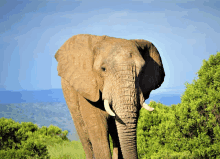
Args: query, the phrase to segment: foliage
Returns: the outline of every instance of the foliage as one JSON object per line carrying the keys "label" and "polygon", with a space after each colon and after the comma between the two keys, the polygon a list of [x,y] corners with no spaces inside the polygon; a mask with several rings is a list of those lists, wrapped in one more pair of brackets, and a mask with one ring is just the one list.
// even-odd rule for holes
{"label": "foliage", "polygon": [[150,112],[145,110],[141,110],[138,125],[137,132],[138,154],[140,158],[220,158],[220,92],[220,51],[215,56],[211,55],[208,61],[203,60],[203,65],[198,72],[198,80],[194,79],[192,84],[186,83],[186,89],[181,98],[181,103],[170,107],[168,107],[160,103],[152,102],[151,101],[150,106],[155,108],[153,112]]}
{"label": "foliage", "polygon": [[49,128],[42,126],[44,127],[40,128],[39,129],[37,125],[30,122],[22,122],[20,125],[19,123],[12,120],[13,119],[0,118],[0,158],[24,158],[37,156],[35,157],[40,158],[49,158],[47,147],[50,143],[60,143],[64,141],[68,141],[68,138],[65,136],[69,133],[66,130],[62,132],[62,130],[56,126],[50,125]]}

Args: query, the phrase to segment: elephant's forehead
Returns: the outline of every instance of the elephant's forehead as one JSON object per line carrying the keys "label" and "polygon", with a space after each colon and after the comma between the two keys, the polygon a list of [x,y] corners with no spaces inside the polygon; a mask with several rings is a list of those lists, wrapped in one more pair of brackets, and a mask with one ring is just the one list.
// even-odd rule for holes
{"label": "elephant's forehead", "polygon": [[127,54],[134,53],[138,51],[137,48],[134,43],[131,42],[127,40],[128,41],[124,41],[118,40],[120,41],[115,41],[108,44],[107,47],[109,49],[105,50],[107,51],[111,54]]}

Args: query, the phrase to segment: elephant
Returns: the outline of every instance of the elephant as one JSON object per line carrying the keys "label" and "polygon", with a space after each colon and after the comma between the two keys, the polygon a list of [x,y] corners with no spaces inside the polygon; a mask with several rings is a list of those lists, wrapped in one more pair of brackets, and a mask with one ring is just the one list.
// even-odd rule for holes
{"label": "elephant", "polygon": [[[71,37],[59,48],[55,55],[58,64],[57,68],[58,74],[61,78],[61,83],[64,96],[80,140],[83,146],[87,159],[92,159],[93,155],[97,159],[138,159],[137,148],[136,131],[140,108],[143,107],[152,112],[152,108],[143,102],[149,98],[150,92],[160,87],[164,80],[165,74],[161,58],[157,48],[149,41],[141,39],[136,39],[130,40],[112,37],[104,35],[100,36],[88,34],[79,34]],[[109,140],[109,134],[113,142],[113,154],[111,155]]]}

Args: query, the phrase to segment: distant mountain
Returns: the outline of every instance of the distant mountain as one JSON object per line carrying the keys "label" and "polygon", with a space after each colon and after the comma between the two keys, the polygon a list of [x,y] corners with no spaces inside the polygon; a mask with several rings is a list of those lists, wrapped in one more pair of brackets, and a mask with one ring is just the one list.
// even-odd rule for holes
{"label": "distant mountain", "polygon": [[[46,90],[26,91],[27,90],[19,91],[0,91],[0,102],[1,104],[18,103],[30,103],[49,102],[55,102],[66,103],[63,94],[62,89],[51,89],[50,90]],[[151,94],[149,98],[145,102],[149,104],[151,99],[157,102],[161,101],[160,102],[166,105],[176,104],[181,102],[180,97],[182,95],[178,94],[169,94],[165,93],[161,94]]]}

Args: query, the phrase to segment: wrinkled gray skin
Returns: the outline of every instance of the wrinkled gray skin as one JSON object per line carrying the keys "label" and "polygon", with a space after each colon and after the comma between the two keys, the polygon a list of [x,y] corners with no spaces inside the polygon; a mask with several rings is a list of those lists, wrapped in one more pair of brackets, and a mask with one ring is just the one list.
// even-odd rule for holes
{"label": "wrinkled gray skin", "polygon": [[[144,40],[129,40],[116,38],[105,36],[99,36],[84,34],[80,34],[72,37],[64,43],[64,44],[57,52],[55,57],[58,62],[58,75],[61,76],[61,81],[63,92],[77,131],[83,146],[87,159],[92,159],[94,155],[96,159],[109,159],[113,158],[138,159],[137,151],[136,134],[137,122],[140,110],[143,105],[144,101],[148,98],[151,91],[158,88],[164,80],[165,75],[161,59],[159,53],[156,48],[151,42]],[[114,149],[112,158],[110,151],[108,137],[110,133],[113,140]]]}

